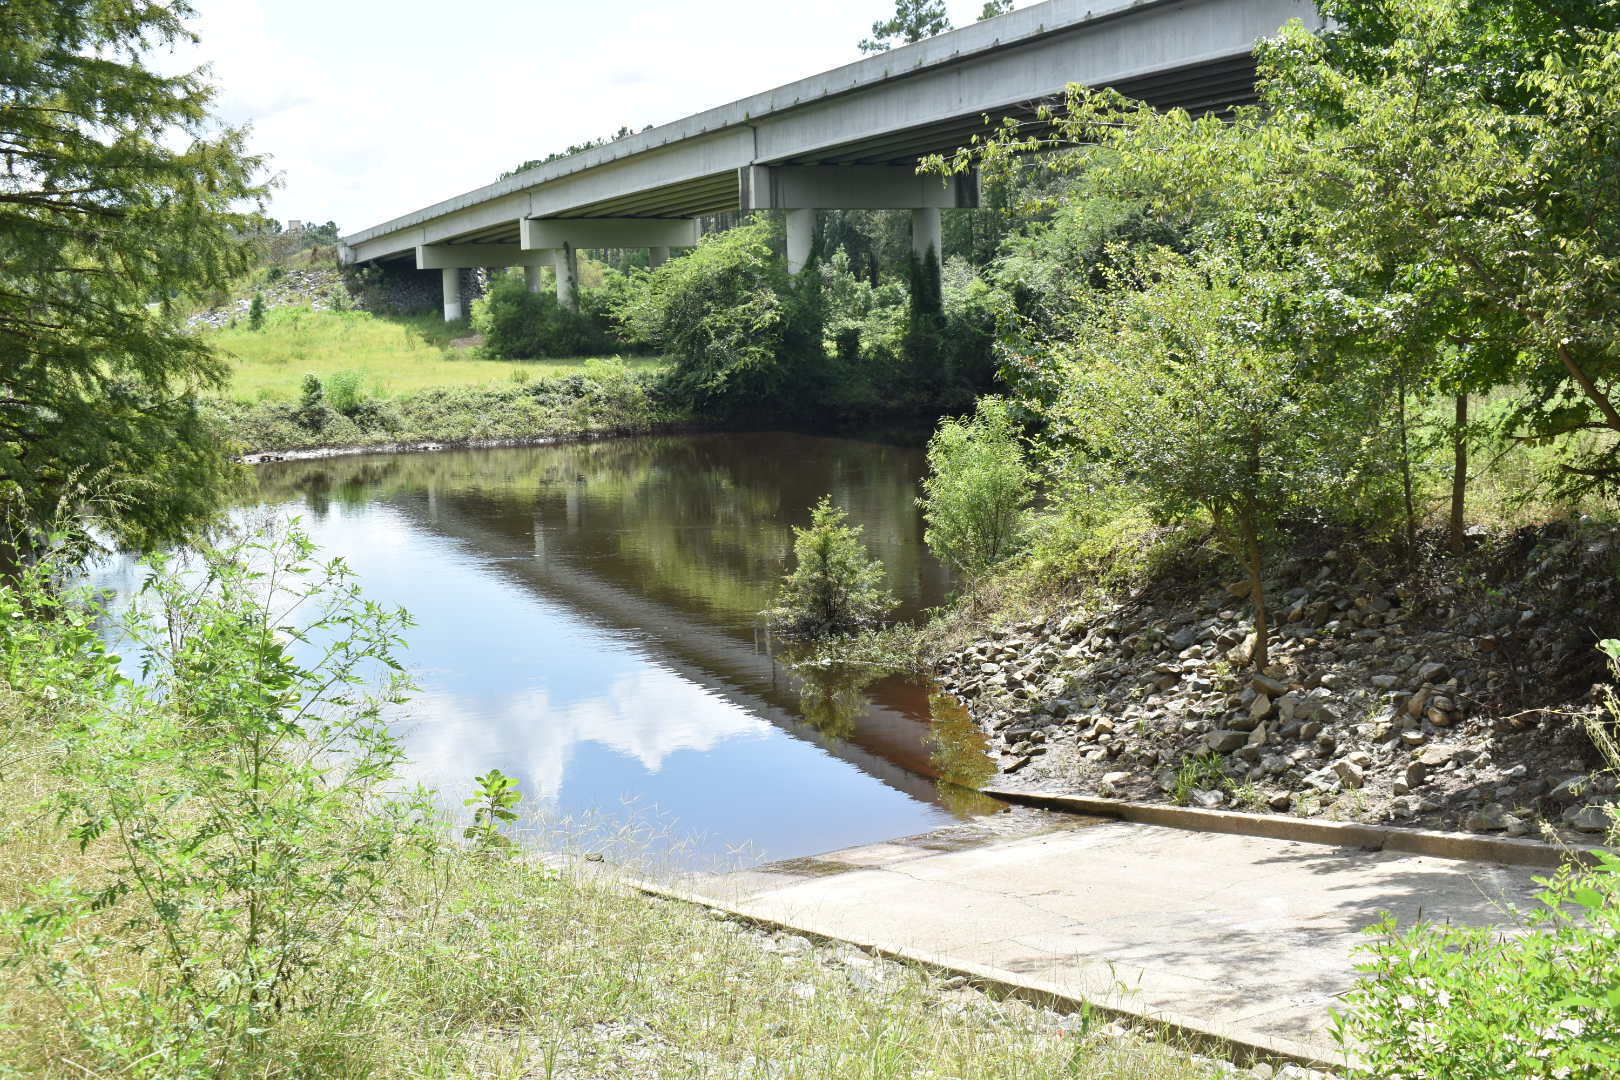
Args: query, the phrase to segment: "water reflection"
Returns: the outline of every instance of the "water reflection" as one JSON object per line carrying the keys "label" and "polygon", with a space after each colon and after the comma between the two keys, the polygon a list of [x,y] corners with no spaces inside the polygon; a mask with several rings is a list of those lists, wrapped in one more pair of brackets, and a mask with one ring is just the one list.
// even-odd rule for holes
{"label": "water reflection", "polygon": [[525,790],[571,813],[632,799],[658,808],[714,854],[746,845],[763,859],[802,855],[921,831],[957,816],[994,810],[934,782],[942,767],[926,690],[869,669],[825,670],[806,682],[786,670],[755,637],[755,621],[791,560],[792,526],[805,524],[814,501],[827,492],[861,525],[908,617],[941,601],[946,581],[924,547],[914,502],[922,457],[913,449],[799,435],[761,434],[635,439],[567,446],[343,458],[265,466],[259,472],[262,500],[300,512],[317,543],[355,565],[370,597],[408,607],[418,620],[407,659],[426,689],[399,722],[419,777],[454,792],[492,766],[519,777]]}

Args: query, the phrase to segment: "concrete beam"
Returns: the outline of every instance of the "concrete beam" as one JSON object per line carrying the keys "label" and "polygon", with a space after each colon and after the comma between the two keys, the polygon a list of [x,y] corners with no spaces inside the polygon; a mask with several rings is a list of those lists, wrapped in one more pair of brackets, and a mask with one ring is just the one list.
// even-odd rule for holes
{"label": "concrete beam", "polygon": [[691,219],[593,218],[559,219],[525,218],[520,222],[520,246],[525,250],[558,249],[570,244],[573,248],[623,248],[694,247],[698,240],[696,222]]}
{"label": "concrete beam", "polygon": [[416,267],[421,270],[473,268],[494,268],[518,265],[544,265],[544,258],[536,253],[522,250],[517,244],[457,244],[453,245],[416,245]]}
{"label": "concrete beam", "polygon": [[756,166],[739,169],[740,199],[743,211],[775,209],[862,209],[973,208],[979,206],[979,186],[976,174],[945,178],[933,175],[920,175],[908,166]]}

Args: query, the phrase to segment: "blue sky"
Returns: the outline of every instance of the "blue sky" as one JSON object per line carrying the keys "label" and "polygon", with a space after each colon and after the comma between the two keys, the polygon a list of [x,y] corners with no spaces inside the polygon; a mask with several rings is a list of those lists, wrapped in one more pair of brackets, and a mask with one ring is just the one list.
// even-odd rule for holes
{"label": "blue sky", "polygon": [[[180,61],[212,64],[220,92],[217,110],[230,124],[252,123],[254,150],[270,154],[282,182],[269,207],[275,217],[336,221],[345,232],[356,230],[493,180],[511,165],[619,128],[663,123],[859,58],[856,45],[893,0],[819,0],[814,5],[731,0],[674,3],[632,0],[562,3],[551,0],[195,0],[200,47],[183,51]],[[983,0],[954,0],[948,5],[958,26],[973,21]]]}

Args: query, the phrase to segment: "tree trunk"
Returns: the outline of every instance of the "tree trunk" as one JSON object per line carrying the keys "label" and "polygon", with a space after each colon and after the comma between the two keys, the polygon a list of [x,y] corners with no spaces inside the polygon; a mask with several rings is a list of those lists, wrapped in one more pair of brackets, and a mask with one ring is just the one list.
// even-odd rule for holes
{"label": "tree trunk", "polygon": [[1454,456],[1448,542],[1450,551],[1454,554],[1460,554],[1463,550],[1465,524],[1464,519],[1468,461],[1468,448],[1466,430],[1468,419],[1469,400],[1467,394],[1456,394],[1454,426],[1452,435]]}
{"label": "tree trunk", "polygon": [[1404,370],[1398,379],[1398,418],[1401,448],[1401,465],[1405,519],[1406,557],[1409,566],[1416,557],[1416,538],[1415,505],[1412,476],[1407,417],[1407,391]]}
{"label": "tree trunk", "polygon": [[1256,671],[1263,671],[1269,664],[1269,625],[1268,608],[1261,573],[1261,552],[1253,507],[1246,507],[1239,513],[1239,520],[1253,608],[1254,646],[1251,652],[1251,659]]}

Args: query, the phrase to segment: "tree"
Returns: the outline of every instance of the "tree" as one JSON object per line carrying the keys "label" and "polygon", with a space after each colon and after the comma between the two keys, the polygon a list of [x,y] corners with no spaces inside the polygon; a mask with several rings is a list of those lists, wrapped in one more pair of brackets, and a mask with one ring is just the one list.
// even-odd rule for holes
{"label": "tree", "polygon": [[786,633],[815,638],[847,634],[877,625],[897,605],[894,596],[883,586],[885,574],[882,562],[869,556],[861,537],[862,527],[848,524],[846,512],[825,495],[813,510],[809,528],[794,528],[795,567],[783,580],[770,621]]}
{"label": "tree", "polygon": [[1023,537],[1034,478],[1024,458],[1008,402],[995,397],[981,398],[974,416],[964,420],[946,418],[929,441],[927,454],[930,473],[923,483],[924,495],[919,501],[927,524],[924,540],[939,559],[957,572],[971,577],[981,574],[1015,552]]}
{"label": "tree", "polygon": [[1207,514],[1217,537],[1242,567],[1253,606],[1254,643],[1249,655],[1257,669],[1268,664],[1269,614],[1262,572],[1268,541],[1280,519],[1340,501],[1336,492],[1358,475],[1362,428],[1342,387],[1313,379],[1302,357],[1267,340],[1259,313],[1267,297],[1288,287],[1226,255],[1179,256],[1163,251],[1145,256],[1107,293],[1090,318],[1052,345],[1064,383],[1058,399],[1045,410],[1054,439],[1069,446],[1067,485],[1083,485],[1089,472],[1133,489],[1164,519]]}
{"label": "tree", "polygon": [[[664,350],[673,362],[668,384],[683,403],[714,416],[738,415],[778,402],[805,367],[821,359],[820,332],[803,326],[806,310],[775,251],[780,234],[770,221],[762,219],[724,232],[706,235],[695,250],[640,277],[613,311],[631,339]],[[816,281],[817,275],[803,274],[800,287]]]}
{"label": "tree", "polygon": [[977,21],[982,21],[1009,13],[1014,9],[1014,0],[986,0]]}
{"label": "tree", "polygon": [[875,21],[871,26],[871,37],[861,41],[858,46],[863,53],[870,54],[887,51],[897,45],[911,44],[953,29],[944,0],[896,0],[895,12],[889,19]]}
{"label": "tree", "polygon": [[0,30],[0,358],[0,499],[35,528],[65,512],[91,519],[118,542],[141,547],[173,539],[215,510],[230,467],[219,438],[198,410],[198,392],[223,385],[226,369],[178,320],[177,298],[222,287],[249,266],[251,251],[241,240],[257,222],[244,208],[265,194],[256,178],[261,161],[245,153],[242,130],[210,130],[212,91],[199,72],[163,76],[142,61],[142,50],[191,39],[183,21],[194,13],[185,0],[26,0],[5,5]]}

